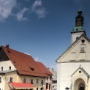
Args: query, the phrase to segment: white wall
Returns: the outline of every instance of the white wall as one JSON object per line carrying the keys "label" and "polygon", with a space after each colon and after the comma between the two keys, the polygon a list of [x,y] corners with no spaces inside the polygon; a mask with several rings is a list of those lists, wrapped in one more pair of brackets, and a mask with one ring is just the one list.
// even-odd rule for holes
{"label": "white wall", "polygon": [[71,83],[71,76],[80,66],[80,64],[82,68],[87,72],[88,72],[89,76],[90,74],[90,62],[84,62],[78,63],[80,62],[72,63],[68,62],[70,63],[58,63],[58,67],[57,80],[57,90],[65,90],[66,87],[69,87],[70,89]]}
{"label": "white wall", "polygon": [[[0,64],[0,70],[1,72],[1,67],[3,67],[3,71],[9,71],[9,66],[11,66],[11,70],[16,70],[16,69],[10,60],[8,61],[1,61]],[[1,74],[0,73],[1,80],[0,84],[0,88],[1,90],[5,90],[5,82],[6,80],[5,75]]]}
{"label": "white wall", "polygon": [[1,90],[4,90],[5,80],[4,76],[2,75],[0,75],[1,78],[0,87]]}
{"label": "white wall", "polygon": [[9,66],[11,66],[11,70],[16,70],[16,69],[10,60],[8,61],[4,61],[0,62],[0,70],[1,72],[1,67],[3,67],[3,71],[5,71],[9,70]]}
{"label": "white wall", "polygon": [[80,32],[76,33],[72,33],[72,37],[71,40],[72,38],[71,42],[72,44],[75,40],[76,42],[76,38],[81,36],[84,32]]}

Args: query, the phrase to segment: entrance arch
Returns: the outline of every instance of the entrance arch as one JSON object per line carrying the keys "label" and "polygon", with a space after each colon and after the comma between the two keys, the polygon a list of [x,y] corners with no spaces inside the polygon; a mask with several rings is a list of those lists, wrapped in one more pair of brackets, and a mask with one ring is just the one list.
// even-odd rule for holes
{"label": "entrance arch", "polygon": [[74,90],[85,90],[85,83],[83,79],[80,78],[76,80],[74,84]]}

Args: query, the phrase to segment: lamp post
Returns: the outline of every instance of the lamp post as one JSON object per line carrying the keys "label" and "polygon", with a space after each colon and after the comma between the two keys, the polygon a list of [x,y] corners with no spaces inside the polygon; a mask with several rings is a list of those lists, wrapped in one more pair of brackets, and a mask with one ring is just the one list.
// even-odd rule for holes
{"label": "lamp post", "polygon": [[64,89],[69,90],[69,88],[67,87]]}

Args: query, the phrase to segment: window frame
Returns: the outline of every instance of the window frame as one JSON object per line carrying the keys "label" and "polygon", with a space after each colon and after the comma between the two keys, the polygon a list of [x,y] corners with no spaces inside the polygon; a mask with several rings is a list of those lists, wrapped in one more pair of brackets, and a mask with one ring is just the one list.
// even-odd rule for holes
{"label": "window frame", "polygon": [[1,67],[1,71],[3,71],[3,67]]}
{"label": "window frame", "polygon": [[10,82],[13,82],[13,77],[10,77]]}
{"label": "window frame", "polygon": [[32,78],[31,80],[31,84],[33,84],[34,83]]}

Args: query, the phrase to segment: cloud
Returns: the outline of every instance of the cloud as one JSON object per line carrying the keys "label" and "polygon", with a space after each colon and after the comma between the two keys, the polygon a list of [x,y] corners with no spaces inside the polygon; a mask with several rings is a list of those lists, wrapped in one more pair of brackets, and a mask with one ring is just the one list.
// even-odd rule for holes
{"label": "cloud", "polygon": [[25,53],[25,54],[30,55],[29,53]]}
{"label": "cloud", "polygon": [[44,18],[46,15],[46,11],[44,7],[42,7],[42,1],[40,0],[36,0],[32,6],[31,11],[37,14],[39,18]]}
{"label": "cloud", "polygon": [[36,56],[35,61],[39,61],[39,58],[37,57]]}
{"label": "cloud", "polygon": [[36,61],[41,61],[41,58],[37,57],[33,59]]}
{"label": "cloud", "polygon": [[24,7],[23,9],[19,11],[16,15],[18,21],[27,20],[26,16],[25,18],[24,15],[27,10],[28,12],[28,8]]}
{"label": "cloud", "polygon": [[10,16],[13,9],[16,5],[17,4],[16,0],[0,0],[0,21],[3,21]]}
{"label": "cloud", "polygon": [[35,10],[35,12],[38,16],[40,18],[44,18],[46,14],[45,8],[42,8]]}
{"label": "cloud", "polygon": [[32,6],[32,11],[35,11],[36,8],[41,6],[42,5],[42,1],[40,0],[36,0]]}

